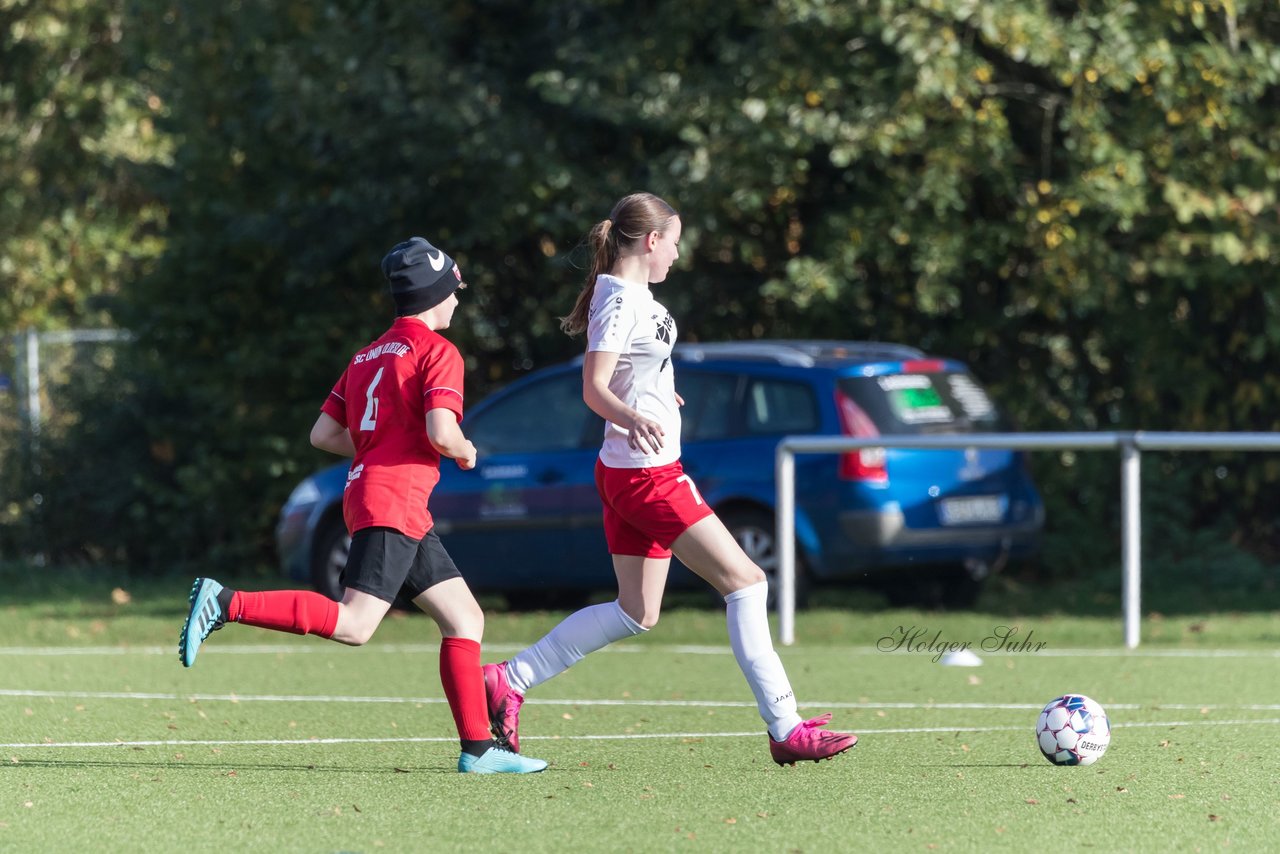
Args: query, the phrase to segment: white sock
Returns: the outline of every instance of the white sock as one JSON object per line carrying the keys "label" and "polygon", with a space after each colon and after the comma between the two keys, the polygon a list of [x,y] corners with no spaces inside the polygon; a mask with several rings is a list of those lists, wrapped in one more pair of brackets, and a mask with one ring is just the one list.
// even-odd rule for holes
{"label": "white sock", "polygon": [[568,616],[537,642],[509,659],[507,663],[506,676],[509,686],[523,695],[531,688],[564,671],[587,655],[617,640],[648,631],[626,614],[616,600],[581,609]]}
{"label": "white sock", "polygon": [[767,615],[767,582],[760,582],[724,596],[728,631],[733,653],[757,700],[759,711],[774,741],[783,741],[802,720],[797,713],[797,702],[782,664],[773,647]]}

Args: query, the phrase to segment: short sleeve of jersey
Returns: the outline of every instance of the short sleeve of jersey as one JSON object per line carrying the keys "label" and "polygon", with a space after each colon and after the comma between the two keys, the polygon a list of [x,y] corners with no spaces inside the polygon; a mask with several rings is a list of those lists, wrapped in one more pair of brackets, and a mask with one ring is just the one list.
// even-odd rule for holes
{"label": "short sleeve of jersey", "polygon": [[423,380],[423,401],[424,411],[439,408],[445,408],[454,412],[460,422],[463,417],[463,400],[464,364],[460,354],[454,345],[442,338],[438,338],[439,346],[433,347],[427,355]]}
{"label": "short sleeve of jersey", "polygon": [[343,427],[347,427],[346,404],[345,400],[347,377],[347,371],[345,370],[331,391],[321,407],[321,411],[329,415]]}
{"label": "short sleeve of jersey", "polygon": [[[637,325],[637,314],[634,296],[628,293],[627,289],[614,286],[604,293],[598,293],[592,307],[593,311],[588,321],[586,350],[616,353],[627,353]],[[605,287],[602,282],[598,287]]]}

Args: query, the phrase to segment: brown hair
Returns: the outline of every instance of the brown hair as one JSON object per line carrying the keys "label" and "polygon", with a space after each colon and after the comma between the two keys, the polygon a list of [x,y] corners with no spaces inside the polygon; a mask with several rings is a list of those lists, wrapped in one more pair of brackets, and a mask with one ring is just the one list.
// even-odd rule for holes
{"label": "brown hair", "polygon": [[608,218],[594,225],[585,239],[593,256],[584,288],[580,293],[571,312],[561,319],[561,330],[572,336],[584,332],[588,323],[588,313],[597,277],[610,271],[616,263],[622,250],[654,231],[662,233],[677,213],[668,203],[653,194],[642,192],[625,196],[615,204]]}

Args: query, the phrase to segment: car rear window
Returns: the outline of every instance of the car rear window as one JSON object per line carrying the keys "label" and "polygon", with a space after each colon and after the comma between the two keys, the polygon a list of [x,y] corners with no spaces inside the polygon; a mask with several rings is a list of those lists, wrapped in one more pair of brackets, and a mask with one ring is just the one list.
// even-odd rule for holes
{"label": "car rear window", "polygon": [[882,435],[997,431],[1005,429],[1003,419],[986,392],[969,373],[961,371],[943,372],[910,372],[868,377],[846,377],[839,381],[840,389],[870,417]]}

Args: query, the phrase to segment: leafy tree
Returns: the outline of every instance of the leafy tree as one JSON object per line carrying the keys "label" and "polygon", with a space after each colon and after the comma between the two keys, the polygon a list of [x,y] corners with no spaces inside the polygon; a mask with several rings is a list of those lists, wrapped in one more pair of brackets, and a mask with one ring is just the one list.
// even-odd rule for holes
{"label": "leafy tree", "polygon": [[[191,4],[168,0],[132,0],[118,8],[133,89],[166,159],[143,185],[164,212],[164,258],[122,290],[118,317],[138,334],[125,397],[101,402],[100,430],[129,462],[129,484],[100,494],[101,506],[147,527],[148,539],[119,547],[155,559],[263,559],[283,491],[324,458],[304,446],[307,426],[350,350],[379,332],[391,314],[376,265],[390,244],[417,232],[454,254],[470,284],[453,336],[470,357],[469,396],[579,348],[555,327],[583,283],[581,237],[620,194],[646,188],[671,199],[684,218],[683,268],[662,291],[687,338],[836,337],[904,341],[970,361],[1026,429],[1272,429],[1277,405],[1275,296],[1268,291],[1277,243],[1275,116],[1280,85],[1280,11],[1261,0],[1060,3],[1047,0],[691,0],[635,5],[563,0]],[[1058,528],[1074,538],[1112,520],[1114,459],[1037,460]],[[1227,496],[1255,544],[1267,535],[1267,498],[1277,466],[1230,458],[1208,477],[1167,477],[1208,525],[1218,498]],[[1068,541],[1057,560],[1102,560],[1103,538],[1093,552]],[[1169,458],[1147,472],[1161,479],[1193,461]]]}
{"label": "leafy tree", "polygon": [[[124,283],[147,270],[163,248],[164,209],[153,199],[141,174],[163,161],[168,151],[154,120],[164,105],[133,78],[122,1],[50,0],[39,2],[0,2],[0,53],[5,59],[0,80],[0,351],[0,374],[14,370],[9,350],[22,330],[111,326],[113,301]],[[0,495],[0,553],[46,549],[52,531],[41,524],[40,503],[68,497],[42,469],[17,411],[20,398],[13,393],[0,398]],[[51,460],[65,450],[66,433],[82,415],[69,399],[46,400],[43,455]],[[84,508],[66,502],[64,512],[71,519]],[[101,374],[77,372],[80,381]],[[16,392],[23,378],[10,376]],[[58,363],[46,352],[45,365]]]}
{"label": "leafy tree", "polygon": [[167,149],[154,124],[163,104],[132,78],[121,1],[47,0],[40,3],[10,1],[0,6],[0,50],[5,58],[5,74],[0,80],[0,330],[110,325],[110,298],[118,293],[120,282],[137,276],[160,252],[163,209],[155,204],[138,178],[139,167],[162,161]]}

